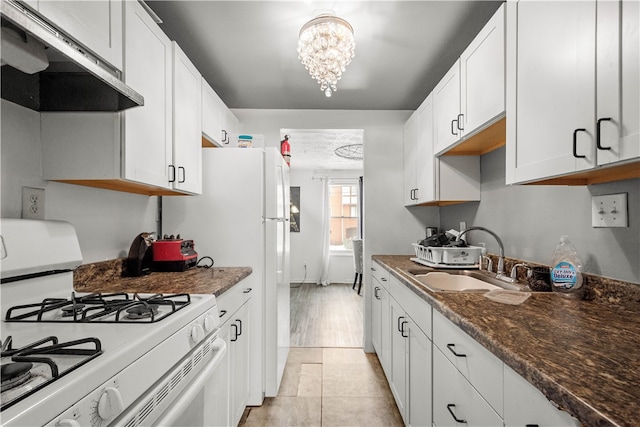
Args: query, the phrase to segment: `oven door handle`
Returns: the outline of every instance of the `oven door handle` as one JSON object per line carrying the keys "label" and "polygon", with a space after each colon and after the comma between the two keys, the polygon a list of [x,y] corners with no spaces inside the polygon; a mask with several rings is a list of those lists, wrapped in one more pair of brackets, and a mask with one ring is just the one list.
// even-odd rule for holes
{"label": "oven door handle", "polygon": [[211,359],[209,363],[187,387],[178,399],[171,403],[171,406],[152,424],[156,426],[163,426],[176,425],[179,418],[183,413],[185,408],[189,405],[210,379],[211,376],[219,366],[226,352],[226,344],[223,339],[217,338],[212,345],[212,350],[216,352],[215,356]]}

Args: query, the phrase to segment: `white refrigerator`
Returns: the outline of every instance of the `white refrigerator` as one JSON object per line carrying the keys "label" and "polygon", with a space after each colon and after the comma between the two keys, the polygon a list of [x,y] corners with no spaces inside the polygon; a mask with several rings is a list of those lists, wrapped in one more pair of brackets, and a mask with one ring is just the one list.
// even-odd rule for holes
{"label": "white refrigerator", "polygon": [[290,309],[289,176],[289,168],[277,148],[220,148],[202,149],[202,196],[164,197],[162,202],[163,234],[180,234],[182,238],[193,239],[198,257],[209,256],[213,258],[216,267],[250,266],[253,273],[241,282],[252,288],[251,309],[256,328],[262,328],[262,334],[252,334],[250,375],[252,379],[249,405],[261,405],[264,396],[276,396],[281,381],[289,350],[290,335]]}

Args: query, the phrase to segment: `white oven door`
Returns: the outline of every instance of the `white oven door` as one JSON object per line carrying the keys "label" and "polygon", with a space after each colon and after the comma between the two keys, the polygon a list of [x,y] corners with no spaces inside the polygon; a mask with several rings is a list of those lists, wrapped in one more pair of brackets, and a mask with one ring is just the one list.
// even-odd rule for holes
{"label": "white oven door", "polygon": [[201,426],[229,426],[229,400],[228,385],[229,379],[228,358],[225,341],[218,337],[214,343],[218,345],[215,356],[211,360],[184,390],[177,399],[172,402],[167,410],[154,422],[153,426],[163,427],[170,426],[174,427],[182,426],[186,427]]}
{"label": "white oven door", "polygon": [[126,409],[110,426],[138,427],[143,426],[228,426],[228,406],[228,387],[228,358],[225,341],[214,334],[203,341],[184,359],[163,376],[154,386],[137,399],[135,404]]}

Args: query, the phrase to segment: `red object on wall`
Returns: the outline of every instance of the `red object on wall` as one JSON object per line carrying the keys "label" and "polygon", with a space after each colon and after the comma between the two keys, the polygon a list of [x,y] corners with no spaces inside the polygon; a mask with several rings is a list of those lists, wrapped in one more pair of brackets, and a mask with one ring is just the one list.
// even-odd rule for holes
{"label": "red object on wall", "polygon": [[291,159],[290,150],[290,145],[288,141],[289,136],[285,135],[284,139],[281,142],[281,154],[285,160],[288,165],[290,165],[290,157]]}

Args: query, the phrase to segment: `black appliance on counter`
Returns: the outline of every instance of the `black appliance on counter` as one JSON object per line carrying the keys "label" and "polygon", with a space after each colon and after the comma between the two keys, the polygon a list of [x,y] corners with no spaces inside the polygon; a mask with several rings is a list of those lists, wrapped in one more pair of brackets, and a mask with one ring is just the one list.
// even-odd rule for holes
{"label": "black appliance on counter", "polygon": [[153,263],[153,253],[152,249],[153,239],[150,233],[143,232],[136,236],[131,244],[123,273],[123,275],[131,277],[136,277],[148,274],[152,271]]}

